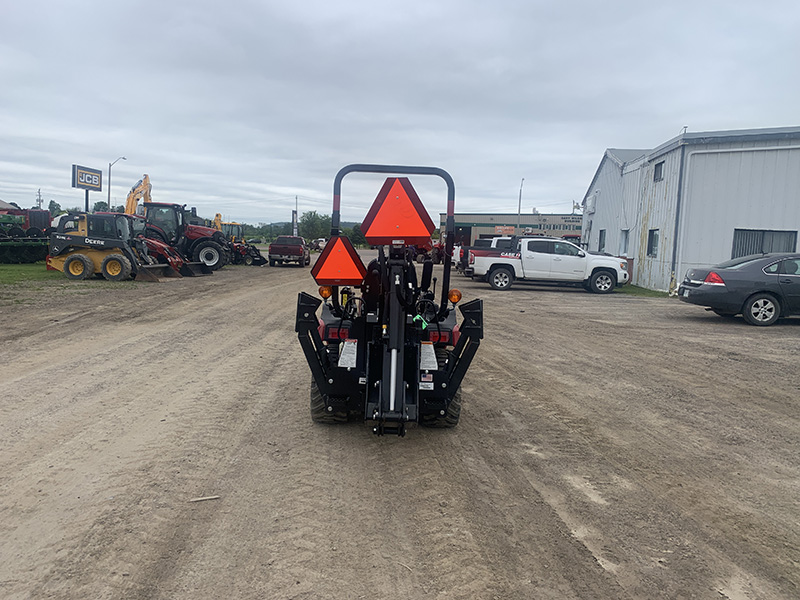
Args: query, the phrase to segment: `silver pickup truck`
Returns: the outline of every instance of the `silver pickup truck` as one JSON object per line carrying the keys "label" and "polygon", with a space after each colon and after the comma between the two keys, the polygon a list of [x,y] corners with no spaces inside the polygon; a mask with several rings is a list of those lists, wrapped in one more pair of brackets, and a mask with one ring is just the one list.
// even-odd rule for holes
{"label": "silver pickup truck", "polygon": [[508,290],[515,280],[583,285],[586,290],[601,294],[610,292],[628,282],[627,259],[590,253],[567,241],[557,238],[531,237],[518,237],[512,247],[506,249],[488,248],[470,248],[469,267],[465,271],[465,275],[478,279],[488,281],[492,288],[498,290]]}

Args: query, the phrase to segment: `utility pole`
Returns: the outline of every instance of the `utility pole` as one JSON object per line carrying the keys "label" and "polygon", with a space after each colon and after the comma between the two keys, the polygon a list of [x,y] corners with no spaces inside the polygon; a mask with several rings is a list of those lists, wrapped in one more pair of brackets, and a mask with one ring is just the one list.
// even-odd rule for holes
{"label": "utility pole", "polygon": [[524,178],[522,178],[520,186],[519,199],[518,209],[517,232],[518,233],[522,233],[518,230],[520,230],[521,222],[521,202],[523,186],[524,182]]}
{"label": "utility pole", "polygon": [[299,219],[298,204],[298,196],[295,197],[296,202],[296,206],[293,217],[293,231],[292,236],[298,236],[298,223]]}
{"label": "utility pole", "polygon": [[43,201],[41,193],[41,189],[37,189],[37,207],[41,210],[42,206]]}

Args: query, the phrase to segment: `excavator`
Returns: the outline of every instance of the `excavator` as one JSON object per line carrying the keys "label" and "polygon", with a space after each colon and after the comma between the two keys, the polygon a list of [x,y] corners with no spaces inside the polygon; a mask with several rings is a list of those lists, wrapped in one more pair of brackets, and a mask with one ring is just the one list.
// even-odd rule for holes
{"label": "excavator", "polygon": [[139,180],[131,189],[126,200],[125,213],[133,215],[137,213],[138,204],[140,200],[144,203],[148,203],[152,202],[151,192],[152,188],[148,174],[144,174],[142,179]]}
{"label": "excavator", "polygon": [[223,222],[221,213],[217,213],[213,222],[214,229],[222,232],[228,239],[232,245],[233,249],[231,258],[233,264],[243,264],[248,266],[253,265],[260,266],[266,264],[268,261],[261,253],[258,248],[244,241],[243,228],[241,224],[234,222]]}

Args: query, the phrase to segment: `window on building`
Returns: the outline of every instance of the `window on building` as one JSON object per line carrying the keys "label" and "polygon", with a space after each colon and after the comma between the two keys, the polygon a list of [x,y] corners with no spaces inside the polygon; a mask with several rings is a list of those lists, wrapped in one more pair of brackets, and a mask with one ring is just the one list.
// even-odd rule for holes
{"label": "window on building", "polygon": [[797,231],[756,230],[740,229],[735,229],[734,232],[731,258],[736,258],[753,254],[776,252],[796,252]]}
{"label": "window on building", "polygon": [[629,229],[624,229],[620,231],[619,255],[621,256],[628,257]]}
{"label": "window on building", "polygon": [[648,231],[647,254],[648,257],[657,257],[658,252],[659,238],[659,229],[651,229]]}
{"label": "window on building", "polygon": [[664,177],[663,173],[664,167],[664,161],[659,161],[661,162],[656,163],[654,169],[654,181],[661,181]]}
{"label": "window on building", "polygon": [[604,229],[599,230],[598,248],[598,252],[603,252],[605,251],[606,239],[606,230]]}

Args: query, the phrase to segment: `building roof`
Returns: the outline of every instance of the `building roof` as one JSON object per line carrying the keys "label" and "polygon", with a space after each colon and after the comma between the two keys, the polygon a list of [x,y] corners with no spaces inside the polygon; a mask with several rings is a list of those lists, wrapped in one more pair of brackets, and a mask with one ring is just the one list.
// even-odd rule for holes
{"label": "building roof", "polygon": [[682,145],[697,145],[717,143],[740,143],[800,139],[800,126],[790,127],[732,130],[705,132],[685,132],[660,145],[650,152],[647,158],[651,160]]}
{"label": "building roof", "polygon": [[607,148],[584,197],[584,203],[599,174],[605,160],[612,160],[620,169],[626,164],[638,159],[643,159],[650,161],[682,145],[698,145],[716,143],[728,143],[757,142],[783,140],[800,139],[800,126],[787,127],[717,131],[707,132],[684,132],[651,150]]}
{"label": "building roof", "polygon": [[1,200],[0,201],[0,209],[16,209],[16,207],[8,203]]}
{"label": "building roof", "polygon": [[630,162],[643,156],[649,152],[649,150],[643,149],[620,149],[610,148],[606,150],[606,154],[617,162],[619,166],[623,166],[626,163]]}

